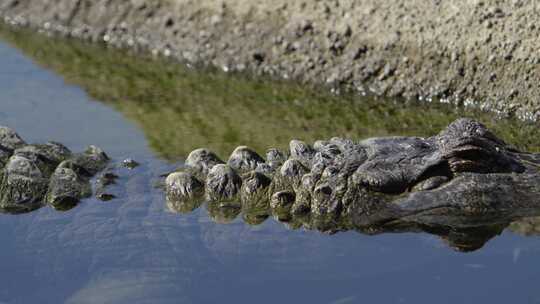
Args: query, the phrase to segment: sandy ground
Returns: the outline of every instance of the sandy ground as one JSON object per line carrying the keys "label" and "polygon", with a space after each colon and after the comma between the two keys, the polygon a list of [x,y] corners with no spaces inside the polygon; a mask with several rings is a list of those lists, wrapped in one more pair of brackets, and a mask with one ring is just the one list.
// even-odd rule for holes
{"label": "sandy ground", "polygon": [[533,1],[461,0],[446,1],[408,0],[381,1],[377,0],[339,0],[333,1],[263,0],[99,0],[0,0],[0,14],[6,23],[34,27],[43,30],[124,47],[130,47],[177,58],[187,64],[215,66],[227,71],[246,71],[318,85],[324,84],[335,90],[346,89],[386,96],[440,101],[476,106],[504,114],[515,115],[523,119],[536,120],[540,118],[540,6]]}

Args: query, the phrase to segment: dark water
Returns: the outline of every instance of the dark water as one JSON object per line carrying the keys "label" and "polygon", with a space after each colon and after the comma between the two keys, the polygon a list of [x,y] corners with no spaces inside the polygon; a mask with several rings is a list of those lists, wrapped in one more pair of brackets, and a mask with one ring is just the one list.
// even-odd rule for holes
{"label": "dark water", "polygon": [[[214,223],[203,207],[190,214],[182,215],[167,211],[162,194],[152,186],[151,179],[175,166],[170,160],[207,138],[209,146],[216,143],[216,149],[227,149],[221,143],[240,144],[244,140],[256,142],[257,136],[244,136],[242,132],[217,138],[203,133],[178,133],[178,145],[170,139],[171,150],[156,138],[168,132],[166,125],[154,127],[159,119],[168,122],[162,107],[123,110],[122,101],[129,102],[128,98],[112,94],[117,103],[96,101],[84,91],[93,92],[91,87],[69,85],[59,76],[36,65],[11,46],[0,44],[0,124],[12,127],[29,141],[57,140],[76,150],[95,143],[116,159],[133,156],[144,164],[126,184],[125,197],[105,203],[90,198],[68,212],[58,212],[48,207],[21,216],[0,215],[0,303],[337,303],[540,303],[538,256],[540,252],[540,239],[506,231],[486,244],[483,248],[471,253],[454,252],[433,235],[408,233],[367,236],[352,232],[327,235],[312,231],[292,230],[272,218],[257,226],[246,225],[239,217],[227,225]],[[333,122],[325,133],[340,130],[339,122]],[[290,134],[271,139],[278,141]]]}

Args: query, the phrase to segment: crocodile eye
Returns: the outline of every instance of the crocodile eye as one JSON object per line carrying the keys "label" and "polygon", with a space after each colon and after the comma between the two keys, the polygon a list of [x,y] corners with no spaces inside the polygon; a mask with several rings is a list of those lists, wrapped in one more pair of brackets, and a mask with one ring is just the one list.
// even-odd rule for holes
{"label": "crocodile eye", "polygon": [[446,176],[432,176],[418,183],[414,186],[412,190],[413,192],[418,191],[422,191],[431,190],[439,187],[445,183],[449,181],[450,178]]}

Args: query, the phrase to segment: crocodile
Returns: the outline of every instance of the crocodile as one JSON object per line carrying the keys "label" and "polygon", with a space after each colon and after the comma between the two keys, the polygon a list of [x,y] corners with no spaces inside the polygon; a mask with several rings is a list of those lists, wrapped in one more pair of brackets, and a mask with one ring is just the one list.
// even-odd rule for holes
{"label": "crocodile", "polygon": [[[390,232],[426,232],[440,236],[453,248],[463,251],[475,250],[518,219],[540,215],[540,154],[522,152],[498,138],[482,124],[471,119],[461,118],[436,135],[428,138],[410,137],[392,137],[372,138],[357,142],[337,137],[309,145],[299,140],[291,140],[288,151],[269,149],[265,159],[247,146],[237,147],[226,162],[208,149],[202,148],[191,152],[180,169],[164,175],[163,187],[168,209],[180,213],[189,213],[205,203],[210,217],[218,223],[228,223],[241,214],[246,223],[257,226],[271,216],[293,228],[302,228],[330,233],[353,230],[366,234]],[[118,177],[127,173],[133,178],[141,171],[131,170],[140,164],[129,158],[115,165],[103,150],[91,145],[84,152],[74,153],[60,143],[28,144],[14,130],[0,126],[0,211],[14,214],[29,212],[48,205],[57,210],[68,210],[93,194],[104,202],[126,194],[111,195],[122,186],[115,184]]]}
{"label": "crocodile", "polygon": [[540,154],[522,152],[496,136],[482,124],[472,119],[459,118],[438,134],[428,138],[412,137],[390,137],[372,138],[356,142],[341,137],[317,141],[311,145],[299,140],[291,140],[288,151],[270,148],[265,159],[249,147],[243,146],[237,147],[225,162],[209,149],[199,148],[190,153],[183,167],[166,176],[165,189],[169,209],[184,213],[190,212],[206,201],[210,215],[226,218],[227,212],[235,217],[242,209],[246,222],[263,221],[269,214],[289,224],[332,233],[352,229],[369,234],[392,231],[425,231],[440,235],[454,248],[467,251],[479,248],[490,238],[498,234],[513,221],[521,217],[538,215],[540,208]]}
{"label": "crocodile", "polygon": [[[99,173],[106,169],[110,160],[106,153],[99,147],[91,145],[83,152],[74,153],[65,146],[57,142],[49,142],[42,144],[27,144],[12,128],[1,126],[0,131],[0,182],[0,211],[7,213],[26,213],[48,205],[58,210],[64,210],[72,208],[82,199],[92,195],[91,179]],[[103,185],[97,189],[103,189],[108,173],[98,180],[97,185]]]}

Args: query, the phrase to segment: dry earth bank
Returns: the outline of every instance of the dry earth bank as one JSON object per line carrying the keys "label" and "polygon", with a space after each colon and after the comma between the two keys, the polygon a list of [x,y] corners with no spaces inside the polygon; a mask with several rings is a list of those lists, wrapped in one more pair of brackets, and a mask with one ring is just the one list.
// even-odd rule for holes
{"label": "dry earth bank", "polygon": [[175,57],[188,64],[215,66],[228,71],[239,70],[298,80],[313,85],[324,84],[336,90],[345,88],[378,95],[442,101],[475,106],[500,113],[515,115],[523,119],[536,120],[540,117],[540,35],[539,10],[534,1],[459,0],[451,1],[410,1],[346,0],[336,1],[188,0],[99,0],[0,0],[0,14],[5,22],[119,46],[151,51],[156,54]]}

